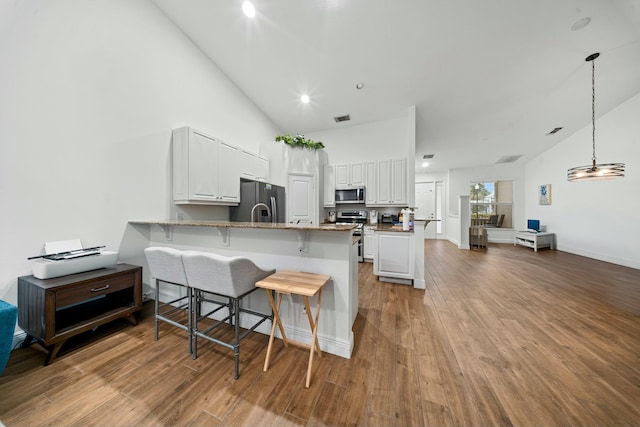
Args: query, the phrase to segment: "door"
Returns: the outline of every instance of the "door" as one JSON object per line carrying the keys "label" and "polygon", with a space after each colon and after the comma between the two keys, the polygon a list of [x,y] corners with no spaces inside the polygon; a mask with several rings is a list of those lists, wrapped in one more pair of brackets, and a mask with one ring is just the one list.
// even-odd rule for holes
{"label": "door", "polygon": [[425,230],[425,238],[435,239],[442,234],[442,202],[443,184],[441,181],[435,182],[432,181],[428,182],[416,182],[415,189],[415,203],[418,208],[416,211],[416,219],[437,219],[441,221],[429,224]]}
{"label": "door", "polygon": [[311,175],[297,175],[291,174],[288,176],[287,199],[287,221],[290,223],[309,224],[313,224],[317,223],[315,217],[317,213],[315,201],[318,199],[315,189],[315,176]]}
{"label": "door", "polygon": [[[435,219],[435,182],[416,182],[415,187],[415,202],[418,209],[416,211],[416,219]],[[425,238],[429,238],[431,239],[436,238],[436,233],[435,228],[431,223],[425,230]]]}

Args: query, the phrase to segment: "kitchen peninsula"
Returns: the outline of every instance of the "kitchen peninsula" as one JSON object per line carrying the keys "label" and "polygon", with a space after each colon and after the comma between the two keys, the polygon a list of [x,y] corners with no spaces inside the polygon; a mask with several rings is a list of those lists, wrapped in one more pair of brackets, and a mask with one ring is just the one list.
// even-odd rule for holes
{"label": "kitchen peninsula", "polygon": [[[322,350],[349,359],[355,343],[352,328],[358,309],[358,274],[357,245],[353,236],[354,225],[344,225],[326,224],[315,226],[280,223],[262,223],[194,220],[150,220],[146,221],[129,221],[130,225],[149,240],[149,246],[162,246],[185,250],[198,250],[214,252],[227,256],[246,256],[264,269],[285,269],[330,275],[331,279],[323,292],[318,338]],[[310,344],[312,339],[302,297],[292,296],[284,299],[280,314],[287,336],[295,340]],[[266,295],[261,292],[252,294],[245,299],[245,304],[258,311],[269,312],[270,308]],[[271,325],[263,324],[256,331],[269,335]],[[175,295],[160,296],[167,300]],[[145,282],[153,283],[147,275]],[[241,326],[248,323],[241,318]]]}

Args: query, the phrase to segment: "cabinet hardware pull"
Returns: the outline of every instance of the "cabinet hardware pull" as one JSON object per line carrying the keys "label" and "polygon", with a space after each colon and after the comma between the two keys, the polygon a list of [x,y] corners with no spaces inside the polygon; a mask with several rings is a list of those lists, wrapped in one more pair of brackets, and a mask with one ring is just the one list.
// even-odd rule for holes
{"label": "cabinet hardware pull", "polygon": [[106,285],[100,288],[93,288],[92,287],[91,292],[97,292],[109,289],[110,285]]}

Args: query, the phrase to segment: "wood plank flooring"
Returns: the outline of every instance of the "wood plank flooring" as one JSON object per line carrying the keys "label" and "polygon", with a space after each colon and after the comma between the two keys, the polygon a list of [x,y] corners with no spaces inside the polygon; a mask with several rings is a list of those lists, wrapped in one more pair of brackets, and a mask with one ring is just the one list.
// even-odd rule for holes
{"label": "wood plank flooring", "polygon": [[356,345],[351,360],[327,354],[315,361],[310,389],[304,388],[308,352],[291,345],[286,351],[278,339],[269,372],[262,372],[268,336],[254,333],[242,342],[240,380],[233,380],[233,352],[201,339],[197,361],[187,354],[184,332],[162,323],[160,341],[153,341],[152,304],[146,303],[140,324],[133,328],[124,322],[111,325],[112,330],[99,340],[89,336],[83,346],[69,350],[73,343],[49,366],[43,367],[44,355],[37,345],[13,351],[0,381],[0,421],[7,426],[422,426],[603,426],[640,425],[640,271],[552,250],[538,251],[506,244],[491,244],[483,250],[459,250],[448,241],[425,241],[427,290],[379,282],[372,273],[371,264],[360,264],[359,289],[359,313],[354,326]]}

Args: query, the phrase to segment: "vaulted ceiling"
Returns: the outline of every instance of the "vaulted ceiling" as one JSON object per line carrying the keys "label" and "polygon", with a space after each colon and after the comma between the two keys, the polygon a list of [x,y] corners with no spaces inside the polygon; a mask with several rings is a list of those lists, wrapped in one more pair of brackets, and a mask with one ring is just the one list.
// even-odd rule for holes
{"label": "vaulted ceiling", "polygon": [[[253,0],[257,14],[252,20],[243,15],[240,0],[152,0],[284,133],[297,134],[351,126],[403,116],[411,105],[416,107],[416,172],[424,154],[435,154],[425,172],[495,164],[502,156],[521,156],[517,162],[523,163],[591,123],[591,64],[584,59],[594,51],[602,54],[595,62],[596,84],[596,118],[640,92],[640,0]],[[591,141],[585,141],[585,150],[576,159],[589,163]],[[337,123],[333,117],[349,114],[352,120]],[[309,104],[300,103],[301,94],[310,95]],[[576,28],[588,18],[590,22],[580,30]],[[555,127],[563,127],[558,133],[547,135]],[[605,144],[606,135],[599,135]]]}

